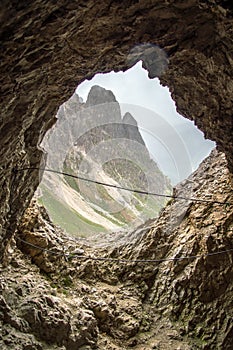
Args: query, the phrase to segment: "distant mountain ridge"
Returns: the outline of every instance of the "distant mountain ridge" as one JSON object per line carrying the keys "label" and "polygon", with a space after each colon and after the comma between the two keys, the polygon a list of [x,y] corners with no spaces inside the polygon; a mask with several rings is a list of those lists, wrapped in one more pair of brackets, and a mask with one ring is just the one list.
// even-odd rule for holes
{"label": "distant mountain ridge", "polygon": [[[134,227],[144,222],[149,218],[156,217],[165,203],[164,198],[135,193],[117,189],[114,186],[166,194],[170,193],[171,187],[169,180],[162,173],[155,162],[151,158],[144,141],[139,131],[137,123],[133,116],[128,112],[122,117],[119,104],[112,92],[99,86],[92,86],[85,104],[75,93],[59,110],[57,123],[54,130],[45,138],[44,147],[50,150],[48,159],[51,167],[58,163],[63,172],[73,175],[77,175],[91,180],[91,182],[80,180],[65,175],[62,179],[54,174],[50,174],[41,186],[43,194],[42,199],[45,206],[53,208],[50,212],[54,221],[71,233],[75,235],[87,237],[95,232],[112,231],[121,229],[128,225]],[[93,183],[92,180],[112,185],[110,187]],[[53,202],[59,205],[59,216],[53,206]],[[67,210],[72,213],[72,218],[68,219]],[[62,213],[62,205],[66,214]]]}

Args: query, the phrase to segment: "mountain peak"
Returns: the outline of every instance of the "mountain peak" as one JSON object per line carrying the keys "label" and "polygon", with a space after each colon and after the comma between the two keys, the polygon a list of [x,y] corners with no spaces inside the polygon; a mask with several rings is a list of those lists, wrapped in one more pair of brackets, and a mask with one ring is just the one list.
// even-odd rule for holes
{"label": "mountain peak", "polygon": [[86,105],[88,107],[106,103],[117,102],[115,97],[112,91],[106,89],[100,86],[97,85],[93,85],[90,90],[87,98]]}
{"label": "mountain peak", "polygon": [[136,127],[138,126],[136,119],[134,118],[130,112],[126,112],[123,117],[122,122],[125,124],[129,124]]}

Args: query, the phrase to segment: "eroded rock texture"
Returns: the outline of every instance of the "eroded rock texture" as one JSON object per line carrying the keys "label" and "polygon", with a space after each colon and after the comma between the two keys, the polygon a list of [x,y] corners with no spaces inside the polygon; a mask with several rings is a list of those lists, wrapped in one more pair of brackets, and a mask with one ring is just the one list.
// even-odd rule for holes
{"label": "eroded rock texture", "polygon": [[[142,58],[151,78],[161,74],[161,81],[169,87],[181,113],[194,121],[212,140],[216,140],[220,150],[225,152],[229,168],[232,173],[232,6],[230,1],[173,0],[111,1],[47,1],[39,0],[32,2],[3,0],[1,4],[1,127],[0,131],[1,237],[0,258],[8,257],[8,266],[1,267],[0,331],[0,344],[2,349],[130,349],[206,349],[232,349],[232,252],[202,257],[206,254],[232,249],[232,185],[223,154],[213,154],[190,181],[176,190],[178,194],[207,197],[229,202],[228,206],[188,202],[185,206],[174,200],[166,208],[158,221],[149,223],[130,235],[138,240],[111,251],[92,251],[75,244],[70,249],[71,256],[78,249],[79,259],[69,261],[64,248],[72,245],[36,210],[25,214],[15,237],[19,248],[28,255],[40,270],[36,267],[12,243],[6,255],[6,247],[39,182],[38,170],[18,172],[19,168],[38,167],[43,153],[37,147],[48,128],[55,122],[55,115],[59,105],[70,97],[78,83],[98,72],[125,70]],[[197,258],[162,262],[155,264],[97,262],[88,258],[90,254],[99,254],[114,258],[140,258],[159,259],[195,255],[201,255]],[[55,254],[32,246],[32,244],[60,253]],[[150,44],[159,46],[165,51],[151,50]],[[55,241],[55,236],[64,241]],[[186,343],[182,336],[188,336]]]}
{"label": "eroded rock texture", "polygon": [[[83,1],[73,2],[62,0],[58,2],[38,0],[32,3],[3,0],[1,7],[1,102],[2,106],[0,138],[1,186],[1,219],[3,247],[11,236],[16,226],[17,219],[26,207],[38,183],[38,170],[13,173],[13,167],[39,166],[42,154],[37,148],[45,132],[55,122],[55,115],[59,105],[70,97],[78,83],[98,72],[125,70],[139,59],[143,59],[151,77],[162,74],[161,81],[169,86],[177,103],[178,109],[183,115],[194,120],[210,139],[216,140],[219,148],[226,153],[231,171],[232,169],[232,17],[230,1],[175,0],[141,1]],[[139,51],[134,47],[143,43],[158,45],[164,50],[165,54],[147,51],[145,46]],[[162,75],[163,68],[167,66],[166,53],[169,59],[168,70]]]}
{"label": "eroded rock texture", "polygon": [[[205,160],[198,171],[176,189],[176,196],[190,196],[198,198],[209,198],[231,203],[227,205],[178,200],[172,200],[163,211],[160,218],[146,223],[128,236],[128,244],[116,245],[110,249],[94,249],[71,239],[51,223],[44,209],[33,203],[26,212],[17,232],[16,239],[17,245],[25,256],[13,245],[10,264],[1,270],[0,285],[1,289],[0,310],[0,344],[2,349],[14,348],[21,349],[54,349],[69,350],[76,349],[125,350],[129,349],[146,350],[157,349],[162,350],[221,349],[232,350],[232,316],[233,302],[232,298],[233,286],[232,278],[233,240],[232,202],[233,196],[225,156],[214,151],[210,157]],[[154,259],[158,261],[138,262],[129,260]],[[97,258],[117,259],[108,261]]]}

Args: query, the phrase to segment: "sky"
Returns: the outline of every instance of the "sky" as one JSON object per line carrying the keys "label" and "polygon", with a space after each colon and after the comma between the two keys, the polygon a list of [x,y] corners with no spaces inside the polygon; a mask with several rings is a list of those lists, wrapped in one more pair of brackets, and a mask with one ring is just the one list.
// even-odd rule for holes
{"label": "sky", "polygon": [[193,123],[177,113],[175,104],[172,99],[168,88],[161,85],[158,78],[153,79],[149,79],[147,71],[142,68],[141,61],[125,72],[112,72],[105,74],[98,74],[94,76],[92,80],[86,80],[77,87],[76,92],[85,102],[90,89],[94,85],[98,85],[112,91],[120,104],[122,115],[129,111],[137,121],[139,129],[151,155],[165,175],[169,177],[174,185],[188,177],[197,168],[200,163],[210,152],[215,147],[215,143],[209,140],[205,140],[202,132],[198,130]]}

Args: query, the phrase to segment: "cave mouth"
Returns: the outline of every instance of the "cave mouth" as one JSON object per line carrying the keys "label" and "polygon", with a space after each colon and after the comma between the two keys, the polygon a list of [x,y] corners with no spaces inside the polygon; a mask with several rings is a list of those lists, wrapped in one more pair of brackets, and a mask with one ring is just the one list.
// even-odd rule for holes
{"label": "cave mouth", "polygon": [[[96,245],[100,242],[108,244],[116,239],[120,242],[119,237],[125,237],[125,233],[133,230],[150,219],[155,219],[167,202],[168,198],[153,196],[146,196],[146,192],[172,196],[172,187],[187,178],[215,145],[212,141],[204,140],[203,135],[191,122],[176,113],[176,108],[167,88],[161,86],[158,79],[148,79],[147,73],[139,62],[126,72],[98,74],[90,81],[85,81],[77,87],[76,92],[59,110],[57,123],[46,135],[41,145],[47,152],[47,168],[73,176],[45,172],[39,187],[39,200],[47,209],[55,224],[59,225],[69,234],[78,239],[82,239]],[[141,190],[144,194],[125,191],[116,187]]]}

